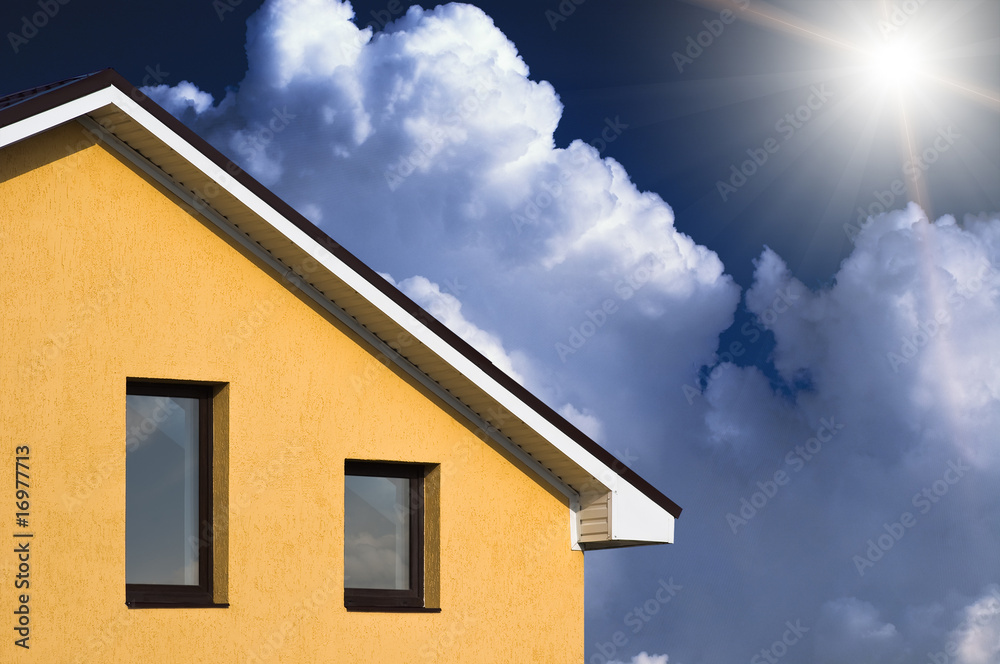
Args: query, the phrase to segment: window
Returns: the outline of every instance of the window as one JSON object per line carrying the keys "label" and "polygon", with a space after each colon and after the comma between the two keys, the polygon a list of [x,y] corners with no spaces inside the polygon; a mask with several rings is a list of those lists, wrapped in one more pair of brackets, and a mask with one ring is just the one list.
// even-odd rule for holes
{"label": "window", "polygon": [[419,464],[347,461],[345,465],[345,514],[344,549],[345,607],[351,610],[386,611],[438,610],[425,608],[424,580],[425,546],[425,477],[430,469]]}
{"label": "window", "polygon": [[128,381],[126,393],[126,603],[132,607],[212,606],[213,596],[212,542],[199,537],[200,533],[212,533],[212,434],[213,430],[212,387],[206,385]]}

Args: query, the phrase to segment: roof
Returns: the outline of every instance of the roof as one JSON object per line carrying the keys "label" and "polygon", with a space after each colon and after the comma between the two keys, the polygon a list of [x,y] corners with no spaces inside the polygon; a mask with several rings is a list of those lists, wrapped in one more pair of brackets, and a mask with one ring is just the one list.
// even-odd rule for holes
{"label": "roof", "polygon": [[679,506],[488,360],[483,355],[212,146],[110,68],[0,98],[0,149],[69,121],[77,121],[251,251],[367,341],[391,361],[422,383],[477,426],[480,433],[503,445],[543,479],[567,496],[578,517],[571,524],[574,545],[590,548],[673,542],[674,520],[682,513]]}

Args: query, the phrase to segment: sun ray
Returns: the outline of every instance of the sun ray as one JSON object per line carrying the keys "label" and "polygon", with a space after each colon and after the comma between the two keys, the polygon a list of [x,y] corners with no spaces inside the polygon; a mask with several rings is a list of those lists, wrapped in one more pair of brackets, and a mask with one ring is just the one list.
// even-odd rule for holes
{"label": "sun ray", "polygon": [[[864,177],[864,167],[871,155],[875,146],[879,120],[884,108],[885,100],[881,98],[876,102],[877,106],[866,119],[863,128],[859,133],[850,156],[838,179],[836,188],[824,213],[823,218],[848,226],[844,222],[845,217],[853,214],[853,210],[839,210],[835,208],[833,202],[838,200],[853,201],[853,195],[860,190]],[[856,220],[859,224],[866,219]]]}
{"label": "sun ray", "polygon": [[996,92],[980,88],[948,78],[936,75],[930,72],[923,72],[922,76],[954,89],[979,102],[986,102],[988,106],[1000,110],[1000,95]]}
{"label": "sun ray", "polygon": [[[888,33],[880,28],[882,39],[872,39],[872,31],[865,42],[847,39],[820,28],[766,2],[741,3],[730,0],[686,0],[690,3],[714,10],[729,10],[742,20],[807,39],[820,44],[851,52],[857,71],[867,73],[868,84],[883,92],[894,92],[902,137],[903,163],[913,163],[919,152],[914,144],[916,132],[907,106],[914,101],[913,94],[935,86],[949,89],[992,109],[1000,109],[1000,93],[955,78],[927,67],[926,56],[937,52],[926,44],[929,32],[913,25],[896,26]],[[911,198],[926,210],[929,203],[926,188],[922,182],[908,179]],[[887,0],[880,0],[875,11],[876,16],[881,15],[883,23],[890,23],[892,3]],[[937,22],[938,29],[945,29]]]}
{"label": "sun ray", "polygon": [[692,4],[696,4],[717,11],[728,10],[733,12],[739,18],[773,29],[806,38],[810,40],[830,45],[853,52],[863,52],[862,48],[856,44],[842,39],[832,34],[793,16],[768,3],[757,1],[747,4],[745,8],[740,8],[737,2],[735,10],[733,0],[687,0]]}
{"label": "sun ray", "polygon": [[[914,138],[905,104],[901,99],[897,99],[900,119],[900,129],[902,133],[902,142],[904,153],[903,163],[915,163],[919,152],[916,147]],[[923,176],[906,178],[908,192],[912,200],[918,203],[925,213],[931,214],[926,190],[923,184]]]}

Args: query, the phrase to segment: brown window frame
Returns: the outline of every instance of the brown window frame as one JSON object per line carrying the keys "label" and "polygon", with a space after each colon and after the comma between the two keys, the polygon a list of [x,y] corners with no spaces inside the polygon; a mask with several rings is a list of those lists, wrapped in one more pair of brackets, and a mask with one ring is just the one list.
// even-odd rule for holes
{"label": "brown window frame", "polygon": [[409,479],[410,504],[409,515],[409,588],[404,590],[360,588],[344,588],[344,606],[349,611],[416,612],[439,612],[441,609],[425,608],[424,567],[425,562],[424,481],[429,468],[423,464],[399,462],[345,460],[345,476],[359,476]]}
{"label": "brown window frame", "polygon": [[[129,379],[127,383],[126,394],[137,396],[157,396],[199,399],[198,435],[199,439],[198,469],[199,501],[199,532],[213,532],[213,400],[217,386],[201,383],[171,382],[159,382]],[[199,585],[149,584],[126,584],[126,605],[132,608],[172,608],[227,607],[229,604],[215,604],[214,599],[214,564],[212,543],[199,547]]]}

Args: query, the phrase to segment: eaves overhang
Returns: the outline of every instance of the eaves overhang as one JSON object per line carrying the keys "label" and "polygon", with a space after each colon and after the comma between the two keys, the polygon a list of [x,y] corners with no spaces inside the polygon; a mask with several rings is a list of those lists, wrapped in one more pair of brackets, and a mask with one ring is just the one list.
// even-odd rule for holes
{"label": "eaves overhang", "polygon": [[475,425],[481,436],[500,443],[540,477],[568,497],[573,513],[570,526],[573,545],[587,549],[671,542],[680,507],[493,364],[461,338],[287,204],[111,69],[0,98],[0,149],[67,122],[78,122],[83,130],[107,144],[275,270],[280,277],[335,316],[373,347],[383,361],[391,362],[415,378]]}

